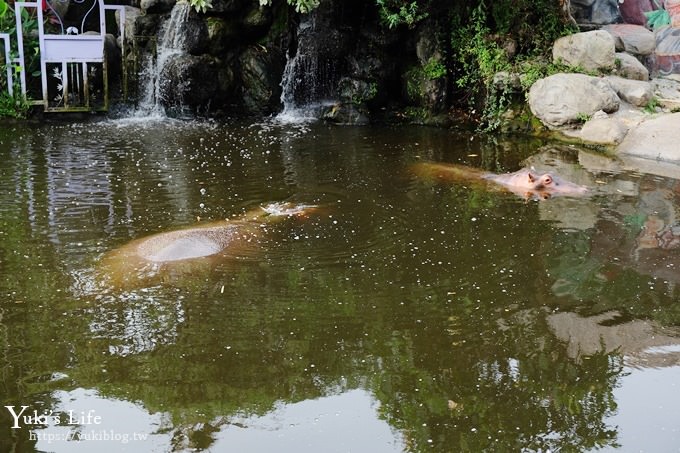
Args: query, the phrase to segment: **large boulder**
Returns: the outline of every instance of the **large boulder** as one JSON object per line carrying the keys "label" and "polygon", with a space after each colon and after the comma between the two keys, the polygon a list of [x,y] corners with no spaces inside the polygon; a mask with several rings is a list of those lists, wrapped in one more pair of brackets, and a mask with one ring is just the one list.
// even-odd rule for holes
{"label": "large boulder", "polygon": [[580,136],[583,141],[590,143],[604,145],[618,145],[625,138],[628,128],[623,122],[615,118],[604,117],[606,118],[595,118],[586,122],[583,126],[580,132]]}
{"label": "large boulder", "polygon": [[620,99],[633,105],[639,107],[647,106],[653,97],[652,85],[648,81],[630,80],[616,76],[608,76],[607,79],[610,83],[612,87],[616,92]]}
{"label": "large boulder", "polygon": [[281,53],[273,49],[267,50],[258,46],[251,46],[242,53],[240,60],[241,71],[240,76],[242,84],[242,98],[245,109],[248,113],[267,114],[272,113],[280,108],[281,90],[280,82],[286,60]]}
{"label": "large boulder", "polygon": [[628,133],[623,141],[618,148],[618,153],[650,159],[672,162],[680,162],[680,147],[678,144],[680,140],[680,133],[678,133],[678,126],[680,123],[680,113],[673,113],[675,114],[664,115],[644,121],[639,124]]}
{"label": "large boulder", "polygon": [[615,53],[616,61],[616,68],[614,73],[622,77],[633,80],[640,80],[645,81],[649,80],[649,70],[634,56],[624,52]]}
{"label": "large boulder", "polygon": [[571,35],[565,36],[556,40],[553,47],[553,61],[575,67],[582,68],[589,71],[610,70],[614,68],[615,64],[615,40],[611,34],[603,30],[596,30],[587,32],[577,33]]}
{"label": "large boulder", "polygon": [[205,81],[218,81],[218,67],[215,60],[207,55],[197,56],[185,54],[176,54],[169,57],[158,76],[160,89],[159,88],[160,103],[165,107],[176,113],[181,114],[181,110],[187,108],[194,112],[207,111],[212,107],[211,103],[216,100],[218,89],[218,83],[205,83]]}
{"label": "large boulder", "polygon": [[651,54],[655,50],[656,44],[654,33],[642,26],[631,24],[614,24],[604,26],[603,29],[612,35],[615,40],[615,46],[617,51],[624,51],[634,55],[639,55],[643,56]]}
{"label": "large boulder", "polygon": [[532,86],[529,91],[529,105],[533,114],[549,127],[557,127],[576,122],[601,110],[608,113],[618,110],[620,103],[620,99],[607,80],[582,74],[571,74],[559,73],[537,81]]}

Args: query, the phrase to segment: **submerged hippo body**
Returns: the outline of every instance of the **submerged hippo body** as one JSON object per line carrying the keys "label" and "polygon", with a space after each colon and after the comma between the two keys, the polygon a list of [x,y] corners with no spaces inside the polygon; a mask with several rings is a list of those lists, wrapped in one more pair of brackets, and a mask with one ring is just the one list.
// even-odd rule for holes
{"label": "submerged hippo body", "polygon": [[495,186],[506,190],[526,198],[545,199],[556,196],[581,196],[589,192],[586,187],[570,182],[550,173],[539,173],[532,169],[522,169],[513,173],[501,174],[496,174],[465,166],[453,164],[425,163],[419,163],[414,166],[414,172],[421,176],[471,184],[480,184],[491,183]]}
{"label": "submerged hippo body", "polygon": [[287,204],[273,204],[250,211],[237,218],[156,234],[132,241],[104,255],[99,266],[100,277],[110,286],[128,288],[174,279],[179,276],[196,273],[202,273],[211,268],[215,262],[239,255],[254,247],[267,226],[288,218],[302,216],[314,210],[314,206]]}
{"label": "submerged hippo body", "polygon": [[522,193],[531,194],[553,196],[577,196],[587,193],[587,188],[563,179],[550,173],[539,173],[531,169],[522,169],[516,172],[505,174],[489,174],[483,175],[484,179],[491,181],[502,186],[515,193],[522,194]]}

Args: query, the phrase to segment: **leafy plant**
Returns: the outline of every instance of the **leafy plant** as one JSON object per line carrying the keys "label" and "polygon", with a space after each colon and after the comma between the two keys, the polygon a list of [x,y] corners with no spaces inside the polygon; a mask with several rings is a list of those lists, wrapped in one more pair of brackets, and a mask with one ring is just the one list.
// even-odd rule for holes
{"label": "leafy plant", "polygon": [[517,87],[504,85],[498,86],[494,85],[494,76],[500,72],[520,74],[521,89],[525,91],[538,79],[555,72],[559,66],[549,62],[552,45],[555,39],[572,31],[571,27],[562,17],[555,2],[548,0],[499,0],[492,2],[482,0],[469,10],[467,14],[463,11],[453,16],[451,46],[457,87],[465,91],[474,110],[482,103],[481,123],[488,129],[495,129],[500,125],[503,114],[516,97]]}
{"label": "leafy plant", "polygon": [[212,8],[212,0],[188,0],[189,5],[194,8],[196,12],[205,13],[207,12],[207,10]]}
{"label": "leafy plant", "polygon": [[[10,94],[6,84],[0,86],[0,117],[7,118],[26,118],[30,109],[30,104],[26,101],[21,93],[19,84],[15,83],[13,87],[13,94]],[[14,66],[13,68],[15,75],[14,80],[18,82],[18,75],[19,67]],[[4,75],[6,71],[6,65],[2,65],[0,69]]]}
{"label": "leafy plant", "polygon": [[381,21],[389,28],[395,28],[400,25],[405,25],[412,28],[415,24],[428,16],[427,12],[423,12],[423,8],[419,5],[417,1],[397,0],[376,0],[379,10]]}
{"label": "leafy plant", "polygon": [[579,112],[576,116],[576,120],[580,123],[584,123],[588,121],[592,118],[592,115],[583,112]]}
{"label": "leafy plant", "polygon": [[656,97],[652,97],[649,101],[644,107],[643,109],[646,113],[653,114],[651,113],[656,113],[656,110],[659,106],[659,102],[657,98]]}
{"label": "leafy plant", "polygon": [[[287,3],[295,8],[295,11],[299,13],[308,13],[313,10],[319,6],[319,0],[287,0]],[[259,0],[261,6],[271,6],[271,0]]]}
{"label": "leafy plant", "polygon": [[433,57],[434,58],[430,58],[423,68],[424,74],[429,80],[434,80],[445,77],[447,72],[446,68],[443,63],[439,60]]}

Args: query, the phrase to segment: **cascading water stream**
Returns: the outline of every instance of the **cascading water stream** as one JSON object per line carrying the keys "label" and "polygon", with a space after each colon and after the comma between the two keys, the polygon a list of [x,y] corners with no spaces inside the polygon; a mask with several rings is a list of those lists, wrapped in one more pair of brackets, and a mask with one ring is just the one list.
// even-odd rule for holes
{"label": "cascading water stream", "polygon": [[155,117],[166,118],[166,112],[163,102],[163,84],[169,82],[162,77],[163,70],[166,65],[173,57],[187,53],[188,45],[185,25],[188,21],[191,8],[188,2],[177,2],[172,9],[169,19],[164,23],[160,30],[155,55],[149,55],[145,60],[140,80],[140,92],[139,103],[135,112],[134,117]]}
{"label": "cascading water stream", "polygon": [[334,104],[333,95],[335,68],[333,61],[321,55],[320,48],[322,40],[323,27],[318,27],[315,13],[310,13],[303,17],[298,27],[297,34],[298,41],[297,50],[293,56],[288,53],[285,67],[281,83],[282,90],[281,99],[283,110],[276,118],[279,122],[288,123],[295,123],[315,121],[320,117],[323,110],[328,106]]}

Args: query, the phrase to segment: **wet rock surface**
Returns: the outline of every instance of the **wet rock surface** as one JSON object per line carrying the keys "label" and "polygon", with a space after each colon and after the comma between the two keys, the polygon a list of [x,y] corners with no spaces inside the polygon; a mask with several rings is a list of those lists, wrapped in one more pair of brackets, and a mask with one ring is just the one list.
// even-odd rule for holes
{"label": "wet rock surface", "polygon": [[613,112],[619,109],[620,100],[616,93],[605,79],[590,76],[583,74],[557,74],[537,81],[529,90],[529,103],[532,113],[548,126],[553,127],[561,126],[579,121],[584,116],[589,116],[598,111]]}

